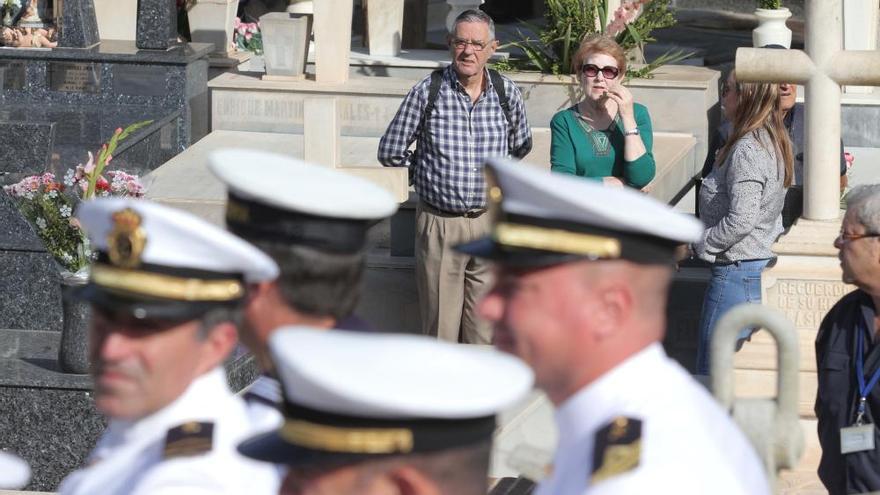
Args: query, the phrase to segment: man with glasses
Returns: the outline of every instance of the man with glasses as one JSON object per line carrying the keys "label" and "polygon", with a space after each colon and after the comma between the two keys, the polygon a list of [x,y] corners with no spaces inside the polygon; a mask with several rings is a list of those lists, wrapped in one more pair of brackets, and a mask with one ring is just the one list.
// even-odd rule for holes
{"label": "man with glasses", "polygon": [[831,495],[880,491],[880,434],[875,424],[880,418],[880,389],[876,386],[880,376],[880,316],[877,311],[880,306],[880,184],[857,186],[847,196],[847,210],[842,222],[841,232],[834,242],[841,264],[843,282],[855,285],[857,289],[843,297],[826,315],[817,333],[816,348],[818,386],[815,410],[822,453],[818,474]]}
{"label": "man with glasses", "polygon": [[[492,337],[488,326],[479,322],[475,311],[476,301],[488,284],[489,270],[485,262],[452,250],[452,246],[481,237],[489,231],[482,164],[490,157],[507,156],[522,158],[531,150],[531,134],[520,91],[510,79],[487,70],[486,64],[497,48],[493,20],[481,10],[468,10],[458,16],[448,40],[453,62],[445,69],[420,81],[405,98],[379,144],[378,159],[384,166],[409,166],[419,200],[416,215],[416,275],[423,332],[445,340],[487,344]],[[408,148],[415,142],[414,152]]]}

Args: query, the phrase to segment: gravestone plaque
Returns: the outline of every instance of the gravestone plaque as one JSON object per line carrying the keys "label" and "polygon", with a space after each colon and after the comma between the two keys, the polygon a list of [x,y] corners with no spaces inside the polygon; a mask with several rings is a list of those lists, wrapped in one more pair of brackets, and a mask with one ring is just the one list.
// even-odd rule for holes
{"label": "gravestone plaque", "polygon": [[81,93],[97,93],[101,91],[100,66],[95,63],[73,62],[49,62],[48,67],[49,89],[55,91]]}
{"label": "gravestone plaque", "polygon": [[55,130],[55,124],[51,122],[40,122],[0,121],[0,136],[8,136],[0,150],[0,171],[3,175],[2,181],[5,185],[12,181],[20,180],[22,175],[42,172],[48,164],[54,140]]}
{"label": "gravestone plaque", "polygon": [[97,21],[93,0],[63,0],[60,16],[58,17],[59,27],[59,47],[76,48],[90,48],[100,43]]}
{"label": "gravestone plaque", "polygon": [[26,66],[25,62],[2,61],[4,62],[0,62],[0,91],[11,90],[21,90],[25,88]]}
{"label": "gravestone plaque", "polygon": [[153,67],[148,66],[126,65],[115,65],[112,70],[112,79],[113,89],[115,93],[120,94],[154,96],[161,96],[166,94],[166,79],[168,76],[166,71]]}
{"label": "gravestone plaque", "polygon": [[141,49],[151,49],[164,50],[177,45],[177,9],[175,0],[138,0],[136,32],[136,46]]}

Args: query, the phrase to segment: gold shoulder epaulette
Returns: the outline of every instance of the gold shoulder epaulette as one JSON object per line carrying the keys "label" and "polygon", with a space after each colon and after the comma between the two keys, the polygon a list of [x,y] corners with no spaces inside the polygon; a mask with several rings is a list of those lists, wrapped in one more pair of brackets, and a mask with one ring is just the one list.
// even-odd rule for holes
{"label": "gold shoulder epaulette", "polygon": [[203,454],[211,451],[213,446],[213,434],[214,424],[210,422],[187,422],[169,430],[166,436],[165,444],[163,452],[163,458],[167,459],[177,457],[193,456]]}
{"label": "gold shoulder epaulette", "polygon": [[641,445],[642,421],[637,419],[620,416],[613,419],[609,424],[597,431],[595,439],[593,462],[590,481],[594,484],[632,470],[639,466]]}

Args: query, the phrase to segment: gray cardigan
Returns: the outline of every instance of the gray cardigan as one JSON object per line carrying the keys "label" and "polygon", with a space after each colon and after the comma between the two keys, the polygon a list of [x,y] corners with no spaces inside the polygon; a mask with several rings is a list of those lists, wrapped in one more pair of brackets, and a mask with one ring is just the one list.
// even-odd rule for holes
{"label": "gray cardigan", "polygon": [[735,143],[728,157],[720,167],[717,163],[703,182],[699,197],[701,218],[706,228],[700,241],[693,246],[698,257],[709,262],[722,263],[745,260],[774,258],[771,247],[783,230],[781,215],[785,196],[784,181],[784,166],[771,143],[767,131],[760,129],[745,136]]}

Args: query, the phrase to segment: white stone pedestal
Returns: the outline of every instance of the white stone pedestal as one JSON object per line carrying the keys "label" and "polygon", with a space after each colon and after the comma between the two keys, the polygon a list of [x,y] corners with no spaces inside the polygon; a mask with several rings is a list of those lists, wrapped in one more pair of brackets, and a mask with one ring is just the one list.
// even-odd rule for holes
{"label": "white stone pedestal", "polygon": [[304,99],[303,115],[308,117],[303,120],[304,129],[303,136],[303,157],[306,162],[313,163],[335,169],[341,162],[341,123],[338,112],[337,99],[333,97],[308,97]]}
{"label": "white stone pedestal", "polygon": [[197,0],[188,12],[190,31],[193,42],[214,43],[214,54],[226,55],[233,51],[232,42],[233,25],[238,6],[238,0]]}
{"label": "white stone pedestal", "polygon": [[400,52],[401,46],[403,22],[404,0],[369,0],[367,4],[368,24],[369,54],[376,56],[397,56]]}
{"label": "white stone pedestal", "polygon": [[348,80],[349,70],[348,66],[351,41],[351,29],[353,6],[352,0],[321,0],[314,3],[314,25],[316,80],[322,83],[343,83]]}
{"label": "white stone pedestal", "polygon": [[[880,12],[876,0],[846,0],[843,4],[843,46],[845,50],[876,50],[877,44],[878,12]],[[845,86],[843,90],[847,93],[873,93],[873,87],[861,86]]]}
{"label": "white stone pedestal", "polygon": [[263,38],[264,58],[266,70],[265,79],[282,78],[304,78],[304,74],[310,41],[312,22],[312,14],[292,14],[285,12],[271,12],[260,17],[260,24]]}
{"label": "white stone pedestal", "polygon": [[103,0],[93,0],[97,19],[100,39],[105,40],[123,40],[132,41],[136,39],[137,1]]}
{"label": "white stone pedestal", "polygon": [[463,12],[470,9],[477,9],[480,5],[484,3],[484,0],[445,0],[451,6],[446,18],[446,25],[448,32],[452,32],[452,27],[456,18]]}

